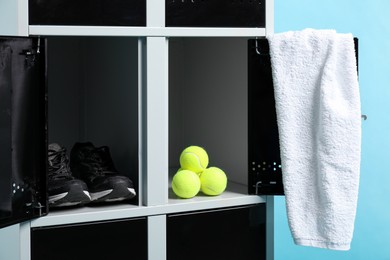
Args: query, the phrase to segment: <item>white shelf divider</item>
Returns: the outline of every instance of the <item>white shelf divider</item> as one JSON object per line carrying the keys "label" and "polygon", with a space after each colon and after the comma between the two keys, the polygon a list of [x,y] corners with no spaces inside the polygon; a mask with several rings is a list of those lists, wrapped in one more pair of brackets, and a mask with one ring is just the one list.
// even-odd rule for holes
{"label": "white shelf divider", "polygon": [[266,35],[266,28],[196,28],[162,27],[126,27],[104,26],[33,26],[29,25],[29,35],[52,36],[117,36],[140,37],[260,37]]}

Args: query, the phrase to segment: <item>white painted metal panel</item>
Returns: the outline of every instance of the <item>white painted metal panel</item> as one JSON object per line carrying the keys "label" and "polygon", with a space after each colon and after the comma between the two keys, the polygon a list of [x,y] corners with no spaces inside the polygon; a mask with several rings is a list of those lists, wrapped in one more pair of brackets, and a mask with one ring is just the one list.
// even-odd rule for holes
{"label": "white painted metal panel", "polygon": [[148,260],[165,260],[166,258],[166,215],[159,215],[153,216],[148,217]]}
{"label": "white painted metal panel", "polygon": [[145,37],[258,37],[265,36],[266,32],[265,28],[182,28],[142,27],[130,27],[86,26],[29,26],[29,31],[30,35],[48,35],[79,36],[122,36]]}
{"label": "white painted metal panel", "polygon": [[28,36],[28,0],[2,0],[0,3],[0,35],[5,36]]}
{"label": "white painted metal panel", "polygon": [[168,106],[168,40],[164,37],[158,37],[152,38],[150,37],[146,39],[146,71],[144,93],[146,96],[146,120],[143,131],[146,135],[144,147],[146,147],[146,168],[142,170],[146,173],[145,180],[147,191],[144,201],[144,205],[152,206],[166,203],[168,198]]}

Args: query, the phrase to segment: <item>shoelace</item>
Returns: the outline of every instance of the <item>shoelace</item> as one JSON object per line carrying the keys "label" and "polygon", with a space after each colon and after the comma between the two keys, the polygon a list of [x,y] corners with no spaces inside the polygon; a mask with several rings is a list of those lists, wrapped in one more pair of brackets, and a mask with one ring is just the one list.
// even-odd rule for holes
{"label": "shoelace", "polygon": [[105,146],[97,148],[89,150],[88,149],[88,153],[86,157],[87,165],[92,168],[94,173],[98,175],[109,175],[116,174],[116,172],[107,150]]}
{"label": "shoelace", "polygon": [[72,178],[71,173],[69,166],[69,160],[66,154],[66,150],[67,149],[63,148],[58,151],[52,150],[48,151],[49,164],[48,169],[48,176],[53,179],[57,179]]}

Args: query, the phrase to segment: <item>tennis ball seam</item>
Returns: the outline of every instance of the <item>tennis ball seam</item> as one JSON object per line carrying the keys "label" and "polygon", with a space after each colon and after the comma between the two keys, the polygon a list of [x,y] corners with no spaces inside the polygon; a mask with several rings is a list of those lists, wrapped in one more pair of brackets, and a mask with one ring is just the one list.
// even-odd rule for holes
{"label": "tennis ball seam", "polygon": [[208,186],[204,186],[204,190],[205,189],[209,190],[215,193],[219,193],[221,192],[216,190],[212,188],[211,188]]}
{"label": "tennis ball seam", "polygon": [[205,168],[203,164],[202,163],[201,159],[200,158],[196,153],[192,152],[185,152],[184,155],[191,155],[195,157],[198,162],[199,165],[203,168]]}
{"label": "tennis ball seam", "polygon": [[224,171],[219,168],[215,167],[211,167],[207,169],[202,173],[200,178],[201,182],[201,191],[207,195],[219,195],[224,192],[227,186],[227,177]]}

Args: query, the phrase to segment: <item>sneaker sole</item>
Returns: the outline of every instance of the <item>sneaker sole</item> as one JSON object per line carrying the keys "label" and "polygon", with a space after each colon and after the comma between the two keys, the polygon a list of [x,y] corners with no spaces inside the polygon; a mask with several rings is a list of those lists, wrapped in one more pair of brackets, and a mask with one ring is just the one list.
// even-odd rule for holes
{"label": "sneaker sole", "polygon": [[53,207],[57,207],[74,206],[84,204],[91,202],[91,197],[89,192],[85,190],[83,190],[81,186],[75,185],[73,185],[68,192],[66,192],[54,195],[49,196],[49,206]]}
{"label": "sneaker sole", "polygon": [[98,192],[92,193],[90,193],[92,202],[114,202],[126,200],[134,198],[136,195],[135,189],[134,188],[130,188],[126,185],[123,185],[123,183],[119,183],[119,184],[114,185],[113,189],[110,189]]}

